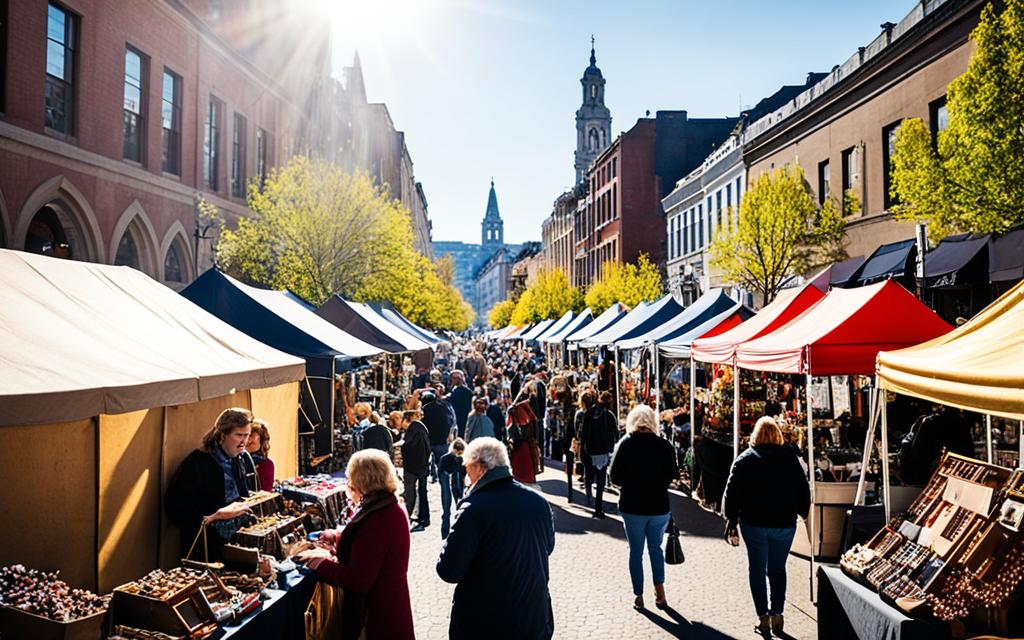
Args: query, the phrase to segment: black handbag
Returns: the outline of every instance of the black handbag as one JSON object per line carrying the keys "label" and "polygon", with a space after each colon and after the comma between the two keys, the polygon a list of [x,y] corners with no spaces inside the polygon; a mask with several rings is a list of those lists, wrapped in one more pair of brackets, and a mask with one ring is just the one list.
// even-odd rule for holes
{"label": "black handbag", "polygon": [[685,557],[680,540],[680,533],[674,522],[674,518],[670,517],[670,521],[666,530],[666,537],[664,554],[666,563],[670,565],[677,565],[681,564],[685,561]]}

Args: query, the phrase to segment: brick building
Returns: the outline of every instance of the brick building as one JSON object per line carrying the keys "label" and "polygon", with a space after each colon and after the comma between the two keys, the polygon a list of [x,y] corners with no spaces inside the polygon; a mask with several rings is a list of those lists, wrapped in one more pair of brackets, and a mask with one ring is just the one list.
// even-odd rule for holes
{"label": "brick building", "polygon": [[330,35],[328,23],[317,16],[314,2],[277,3],[270,0],[230,3],[201,0],[118,2],[110,0],[87,0],[0,2],[0,140],[0,246],[95,262],[130,265],[177,289],[213,263],[210,238],[197,241],[196,201],[200,196],[218,207],[229,223],[246,214],[245,185],[297,153],[339,160],[353,153],[346,142],[354,128],[350,113],[339,116],[334,98],[344,91],[330,76]]}
{"label": "brick building", "polygon": [[575,246],[573,275],[575,286],[588,286],[601,275],[604,262],[634,262],[645,252],[656,264],[665,264],[665,224],[661,201],[673,188],[678,180],[692,170],[727,137],[737,122],[737,118],[689,119],[685,111],[658,111],[654,118],[642,118],[628,131],[621,134],[595,160],[588,173],[588,193],[585,207],[577,209],[574,224]]}
{"label": "brick building", "polygon": [[577,208],[584,206],[588,182],[583,181],[556,198],[552,213],[542,223],[542,250],[546,268],[551,271],[559,269],[566,274],[570,283],[574,282],[574,259],[575,245],[574,224]]}

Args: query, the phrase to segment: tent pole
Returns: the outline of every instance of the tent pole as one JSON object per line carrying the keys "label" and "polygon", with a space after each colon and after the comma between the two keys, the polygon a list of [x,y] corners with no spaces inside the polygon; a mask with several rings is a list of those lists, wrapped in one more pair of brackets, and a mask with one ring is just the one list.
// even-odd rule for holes
{"label": "tent pole", "polygon": [[890,520],[891,515],[890,492],[890,481],[888,441],[887,400],[887,394],[884,389],[878,388],[878,399],[880,415],[881,429],[881,455],[883,483],[883,497],[886,522]]}
{"label": "tent pole", "polygon": [[617,423],[621,421],[620,376],[620,371],[619,350],[617,345],[613,346],[615,374],[614,376],[615,386],[615,415]]}
{"label": "tent pole", "polygon": [[[815,603],[815,561],[817,537],[816,532],[817,519],[815,515],[815,498],[816,468],[814,456],[813,411],[811,399],[811,389],[812,377],[809,371],[806,375],[806,401],[807,423],[807,450],[809,474],[809,490],[811,507],[808,514],[808,526],[810,541],[810,552],[809,556],[810,568],[809,576],[811,601]],[[820,547],[817,552],[821,551]]]}
{"label": "tent pole", "polygon": [[986,414],[985,418],[986,434],[986,448],[987,462],[992,465],[993,462],[993,451],[992,428],[992,419],[990,414]]}
{"label": "tent pole", "polygon": [[733,410],[734,414],[733,425],[733,456],[734,460],[738,457],[739,453],[740,425],[740,369],[734,357],[733,371],[734,377],[734,387]]}
{"label": "tent pole", "polygon": [[877,409],[877,397],[878,391],[877,382],[871,388],[869,396],[869,423],[867,431],[862,459],[862,466],[860,472],[854,505],[859,506],[863,505],[866,497],[866,476],[874,443],[875,432],[877,425],[878,412]]}
{"label": "tent pole", "polygon": [[1019,421],[1018,442],[1018,462],[1017,469],[1024,469],[1024,420]]}
{"label": "tent pole", "polygon": [[692,497],[695,491],[694,480],[696,451],[695,453],[695,433],[696,429],[695,416],[695,384],[696,364],[691,351],[690,362],[689,397],[689,417],[691,432],[690,443],[691,449],[690,456],[691,460],[690,479],[691,486],[690,489]]}
{"label": "tent pole", "polygon": [[660,421],[661,401],[661,384],[660,369],[658,355],[658,347],[657,343],[652,343],[652,361],[654,368],[655,376],[655,411],[659,416]]}

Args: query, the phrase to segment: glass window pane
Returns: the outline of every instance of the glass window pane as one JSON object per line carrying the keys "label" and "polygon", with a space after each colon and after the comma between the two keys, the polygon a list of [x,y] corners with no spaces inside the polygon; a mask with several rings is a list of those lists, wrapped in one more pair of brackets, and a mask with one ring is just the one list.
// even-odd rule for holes
{"label": "glass window pane", "polygon": [[66,13],[52,4],[48,8],[47,38],[63,43],[65,38],[66,28]]}
{"label": "glass window pane", "polygon": [[125,69],[126,81],[130,81],[135,84],[140,84],[141,72],[141,57],[135,52],[131,50],[126,50],[125,63]]}
{"label": "glass window pane", "polygon": [[120,241],[115,259],[115,265],[126,266],[139,269],[138,253],[136,245],[130,231],[126,231]]}
{"label": "glass window pane", "polygon": [[947,107],[944,103],[942,106],[938,107],[937,112],[937,130],[941,131],[945,131],[948,127],[948,112]]}
{"label": "glass window pane", "polygon": [[46,72],[50,75],[58,78],[65,79],[65,49],[63,45],[57,42],[50,40],[47,44]]}
{"label": "glass window pane", "polygon": [[141,92],[139,88],[129,84],[125,84],[124,109],[133,113],[139,114],[141,109]]}

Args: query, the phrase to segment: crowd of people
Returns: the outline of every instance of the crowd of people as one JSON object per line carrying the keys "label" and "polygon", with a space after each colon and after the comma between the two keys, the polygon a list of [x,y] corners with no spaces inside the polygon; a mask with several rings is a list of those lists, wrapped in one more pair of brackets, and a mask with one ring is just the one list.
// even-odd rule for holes
{"label": "crowd of people", "polygon": [[[435,567],[440,578],[455,585],[449,632],[451,638],[488,636],[529,639],[554,637],[554,621],[549,590],[549,557],[555,546],[554,512],[536,483],[546,464],[563,464],[567,502],[584,504],[595,518],[603,520],[611,507],[604,497],[611,484],[618,495],[615,513],[621,518],[627,543],[633,607],[644,609],[645,555],[648,559],[656,607],[667,606],[663,542],[671,520],[669,487],[680,478],[680,454],[672,439],[679,422],[671,414],[667,421],[646,403],[633,406],[620,426],[608,366],[550,368],[541,351],[467,339],[414,376],[402,408],[382,416],[367,402],[354,405],[353,453],[346,467],[347,491],[352,510],[344,528],[323,532],[315,547],[296,556],[325,582],[344,589],[343,638],[411,638],[415,637],[407,577],[412,534],[430,529],[429,483],[439,483],[442,545]],[[755,429],[750,449],[736,460],[725,493],[726,535],[742,531],[750,566],[750,584],[760,632],[781,632],[785,592],[785,559],[794,535],[797,515],[808,515],[807,484],[794,451],[779,445],[779,428],[766,418]],[[168,514],[188,531],[210,522],[226,542],[243,509],[236,500],[250,490],[273,483],[268,430],[245,409],[228,409],[178,473],[168,500]],[[252,452],[249,474],[241,453]]]}

